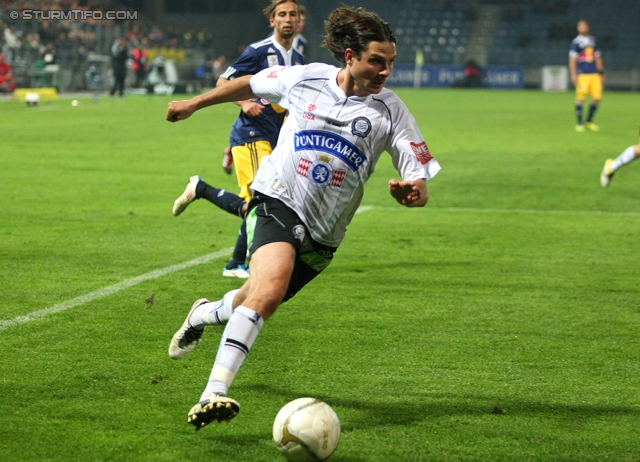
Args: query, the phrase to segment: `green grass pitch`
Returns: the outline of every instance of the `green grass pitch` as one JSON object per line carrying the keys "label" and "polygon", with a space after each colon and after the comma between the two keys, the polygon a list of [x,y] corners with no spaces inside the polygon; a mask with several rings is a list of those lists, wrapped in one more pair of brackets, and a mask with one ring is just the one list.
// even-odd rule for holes
{"label": "green grass pitch", "polygon": [[220,275],[240,221],[205,202],[195,202],[180,218],[171,216],[171,207],[190,175],[198,174],[211,183],[236,191],[235,177],[225,175],[219,163],[238,107],[231,105],[208,108],[175,125],[163,121],[169,97],[128,96],[122,101],[80,99],[77,108],[65,99],[31,108],[17,102],[0,103],[0,322],[13,320],[143,275],[219,251],[215,260],[155,277],[51,315],[0,329],[0,461],[282,461],[271,439],[271,425],[279,408],[296,397],[311,396],[326,400],[339,415],[344,431],[333,461],[599,461],[640,459],[640,319],[638,231],[640,224],[640,162],[620,169],[608,190],[598,184],[603,161],[637,142],[639,94],[606,92],[596,119],[602,132],[574,132],[573,94],[530,91],[398,90],[417,119],[430,148],[444,169],[428,185],[431,197],[427,208],[414,210],[397,205],[387,192],[387,181],[397,175],[385,155],[368,185],[363,204],[370,207],[356,216],[331,266],[268,321],[229,392],[243,407],[235,421],[194,431],[185,418],[206,384],[222,329],[209,328],[201,345],[184,361],[170,360],[167,345],[195,298],[217,299],[240,282]]}

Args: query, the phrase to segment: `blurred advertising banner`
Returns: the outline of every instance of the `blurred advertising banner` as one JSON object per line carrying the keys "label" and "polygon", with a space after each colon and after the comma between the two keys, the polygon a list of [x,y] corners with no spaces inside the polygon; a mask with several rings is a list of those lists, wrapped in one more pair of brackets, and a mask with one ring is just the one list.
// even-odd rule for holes
{"label": "blurred advertising banner", "polygon": [[[464,65],[421,65],[401,64],[395,65],[391,75],[385,84],[390,87],[416,87],[419,81],[419,87],[439,87],[466,86],[460,84],[465,80]],[[487,66],[482,68],[481,85],[473,85],[476,87],[510,89],[524,89],[524,68],[512,66]]]}

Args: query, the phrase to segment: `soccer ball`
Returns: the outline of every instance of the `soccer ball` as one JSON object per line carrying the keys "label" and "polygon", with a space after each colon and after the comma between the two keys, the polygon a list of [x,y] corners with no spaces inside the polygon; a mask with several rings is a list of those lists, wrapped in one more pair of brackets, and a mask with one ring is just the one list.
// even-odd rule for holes
{"label": "soccer ball", "polygon": [[309,397],[297,399],[288,403],[278,412],[273,425],[273,438],[279,451],[290,461],[294,462],[313,461],[323,461],[330,457],[337,447],[339,442],[341,429],[339,420],[336,414],[330,406],[322,401]]}

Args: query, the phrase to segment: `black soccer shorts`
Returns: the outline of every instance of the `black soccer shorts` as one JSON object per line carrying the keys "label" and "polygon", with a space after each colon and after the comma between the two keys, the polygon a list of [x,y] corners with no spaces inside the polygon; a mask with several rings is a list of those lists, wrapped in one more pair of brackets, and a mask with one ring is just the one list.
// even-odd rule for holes
{"label": "black soccer shorts", "polygon": [[275,242],[287,242],[293,245],[296,250],[296,258],[292,276],[283,302],[289,300],[301,289],[329,265],[337,248],[322,245],[312,239],[306,226],[293,210],[280,201],[255,191],[253,197],[249,203],[246,221],[249,254],[248,259],[261,246]]}

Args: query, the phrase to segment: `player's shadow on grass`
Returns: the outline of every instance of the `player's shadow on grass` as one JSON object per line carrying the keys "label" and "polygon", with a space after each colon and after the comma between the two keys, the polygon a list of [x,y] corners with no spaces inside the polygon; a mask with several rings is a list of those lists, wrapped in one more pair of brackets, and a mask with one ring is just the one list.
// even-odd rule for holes
{"label": "player's shadow on grass", "polygon": [[[385,427],[390,425],[399,426],[410,426],[430,418],[492,415],[497,418],[522,417],[537,417],[542,416],[551,417],[578,424],[591,418],[626,415],[640,417],[640,408],[631,406],[547,403],[536,402],[525,397],[518,399],[477,395],[473,396],[458,396],[453,394],[441,395],[425,395],[425,402],[421,404],[419,396],[414,395],[414,400],[410,401],[385,400],[382,396],[377,401],[348,399],[329,395],[316,395],[315,398],[322,400],[333,406],[346,408],[357,411],[355,420],[352,416],[348,422],[344,422],[343,430],[352,430]],[[245,387],[279,396],[286,400],[296,396],[307,396],[307,391],[285,389],[265,384],[257,384]],[[459,405],[452,401],[460,401]]]}

